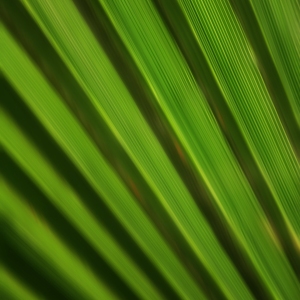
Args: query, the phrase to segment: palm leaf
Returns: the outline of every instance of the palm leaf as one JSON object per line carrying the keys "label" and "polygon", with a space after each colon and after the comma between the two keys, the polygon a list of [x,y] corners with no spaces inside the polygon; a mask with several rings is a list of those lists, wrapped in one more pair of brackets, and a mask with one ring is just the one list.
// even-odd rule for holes
{"label": "palm leaf", "polygon": [[297,1],[219,0],[208,1],[184,0],[173,1],[107,0],[42,0],[2,0],[1,5],[1,64],[0,153],[1,167],[0,188],[1,254],[0,285],[2,299],[294,299],[300,295],[300,203],[299,128],[300,124],[299,5]]}

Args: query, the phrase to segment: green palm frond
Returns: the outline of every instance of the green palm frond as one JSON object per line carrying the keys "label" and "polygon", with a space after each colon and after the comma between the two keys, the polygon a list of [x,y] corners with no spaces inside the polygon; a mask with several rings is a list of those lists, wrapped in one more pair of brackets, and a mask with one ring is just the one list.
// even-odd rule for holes
{"label": "green palm frond", "polygon": [[1,55],[0,160],[0,236],[1,240],[0,299],[267,299],[298,299],[300,294],[300,80],[300,5],[294,0],[66,0],[1,0],[0,51]]}

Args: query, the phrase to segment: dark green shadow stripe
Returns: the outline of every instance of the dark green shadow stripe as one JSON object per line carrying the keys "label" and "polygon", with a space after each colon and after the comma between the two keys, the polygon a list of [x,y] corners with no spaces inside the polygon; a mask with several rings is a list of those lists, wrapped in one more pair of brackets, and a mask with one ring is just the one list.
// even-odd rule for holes
{"label": "dark green shadow stripe", "polygon": [[46,299],[52,300],[53,299],[71,299],[71,297],[67,294],[54,282],[44,275],[44,273],[27,259],[26,255],[23,253],[19,253],[18,249],[14,245],[9,242],[9,238],[11,234],[8,224],[6,229],[3,233],[1,239],[3,243],[3,247],[2,252],[3,253],[2,260],[3,265],[18,279],[38,294],[42,295]]}

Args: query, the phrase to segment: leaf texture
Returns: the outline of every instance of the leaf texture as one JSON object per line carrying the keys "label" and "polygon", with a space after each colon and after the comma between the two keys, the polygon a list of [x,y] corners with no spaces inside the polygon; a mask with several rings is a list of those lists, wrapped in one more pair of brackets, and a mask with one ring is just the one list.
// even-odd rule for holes
{"label": "leaf texture", "polygon": [[7,299],[297,299],[300,293],[300,168],[299,161],[300,133],[299,48],[300,10],[297,1],[215,0],[210,1],[182,0],[171,1],[151,0],[73,0],[1,0],[0,49],[1,53],[0,160],[0,236],[1,240],[0,297]]}

